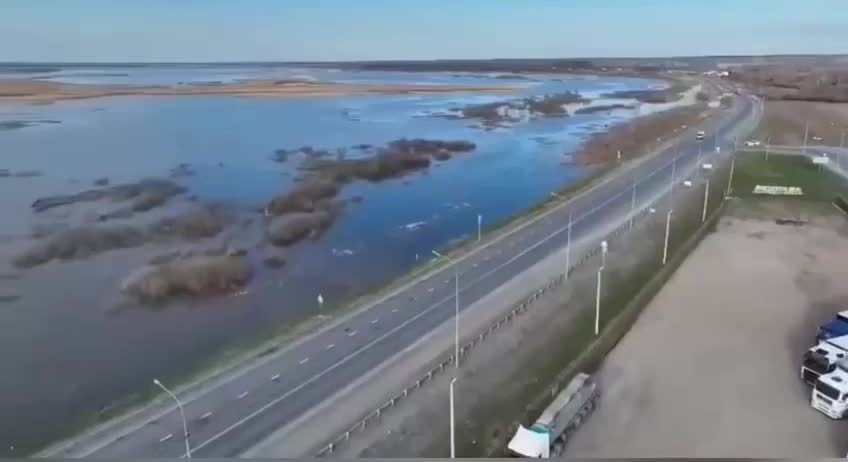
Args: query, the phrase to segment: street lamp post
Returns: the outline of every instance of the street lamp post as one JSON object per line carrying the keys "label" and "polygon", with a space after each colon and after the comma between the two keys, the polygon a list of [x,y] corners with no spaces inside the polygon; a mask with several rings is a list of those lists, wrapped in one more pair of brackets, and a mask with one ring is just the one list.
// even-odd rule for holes
{"label": "street lamp post", "polygon": [[809,123],[808,121],[805,125],[805,133],[803,146],[802,150],[802,154],[806,156],[807,145],[807,141],[809,129]]}
{"label": "street lamp post", "polygon": [[176,403],[178,407],[181,417],[184,431],[184,435],[186,452],[185,454],[186,458],[191,458],[191,452],[189,438],[189,433],[187,427],[187,423],[185,415],[183,406],[181,402],[174,393],[167,388],[157,379],[153,379],[153,383],[159,387],[169,395]]}
{"label": "street lamp post", "polygon": [[[455,278],[455,354],[454,359],[455,367],[459,368],[459,278],[458,269],[454,262]],[[444,258],[452,262],[451,258],[445,256],[434,250],[430,251],[436,256],[440,258]]]}
{"label": "street lamp post", "polygon": [[731,160],[731,164],[729,176],[728,183],[725,196],[726,199],[729,198],[732,190],[732,181],[734,173],[735,165],[735,158]]}
{"label": "street lamp post", "polygon": [[569,213],[567,233],[566,259],[566,264],[565,279],[568,279],[570,268],[571,241],[572,221],[572,215],[573,214]]}
{"label": "street lamp post", "polygon": [[451,458],[456,458],[455,433],[455,410],[454,387],[457,380],[455,376],[450,383],[450,442]]}
{"label": "street lamp post", "polygon": [[605,265],[605,259],[608,248],[607,240],[603,240],[601,244],[602,263],[597,273],[596,299],[595,333],[596,337],[599,333],[600,305],[602,275]]}
{"label": "street lamp post", "polygon": [[671,196],[672,191],[673,193],[673,188],[675,181],[676,167],[676,163],[678,156],[679,155],[675,155],[672,162],[672,168],[671,177],[669,185],[669,199]]}
{"label": "street lamp post", "polygon": [[766,147],[765,160],[768,161],[769,154],[770,148],[770,136],[766,141]]}
{"label": "street lamp post", "polygon": [[701,165],[702,147],[702,145],[703,141],[699,141],[697,142],[698,146],[697,160],[696,165]]}
{"label": "street lamp post", "polygon": [[673,210],[669,210],[667,214],[667,218],[665,232],[662,264],[665,265],[667,260],[668,243],[669,239],[670,225],[670,220]]}
{"label": "street lamp post", "polygon": [[637,180],[634,176],[631,198],[631,204],[629,224],[629,229],[632,229],[633,225],[633,221],[634,217],[633,216],[635,210],[636,192]]}
{"label": "street lamp post", "polygon": [[601,266],[602,269],[605,265],[605,261],[606,255],[608,251],[608,244],[606,240],[605,240],[601,242],[602,263]]}

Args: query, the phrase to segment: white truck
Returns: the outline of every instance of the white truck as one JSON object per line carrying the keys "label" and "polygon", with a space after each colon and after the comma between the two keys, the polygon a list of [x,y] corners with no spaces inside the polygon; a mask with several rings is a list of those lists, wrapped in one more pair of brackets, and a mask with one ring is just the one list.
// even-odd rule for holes
{"label": "white truck", "polygon": [[808,350],[803,356],[800,374],[802,379],[808,384],[813,385],[815,384],[820,375],[829,373],[835,369],[837,363],[842,360],[848,358],[848,335],[844,335],[826,339],[821,341],[816,345]]}
{"label": "white truck", "polygon": [[843,419],[848,413],[848,360],[841,360],[831,372],[819,376],[813,388],[811,396],[811,406],[815,409],[834,419]]}
{"label": "white truck", "polygon": [[508,444],[508,450],[511,456],[537,458],[557,457],[561,455],[568,440],[596,406],[599,395],[597,384],[586,373],[578,373],[545,409],[537,420],[529,429],[520,425],[515,434]]}

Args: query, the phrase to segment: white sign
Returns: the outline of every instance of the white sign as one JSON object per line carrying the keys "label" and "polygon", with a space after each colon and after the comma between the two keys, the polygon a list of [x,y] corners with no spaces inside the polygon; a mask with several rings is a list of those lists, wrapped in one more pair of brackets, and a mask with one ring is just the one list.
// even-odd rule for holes
{"label": "white sign", "polygon": [[798,187],[788,186],[778,186],[760,185],[756,185],[753,191],[754,194],[779,195],[794,196],[799,196],[803,195],[802,188]]}
{"label": "white sign", "polygon": [[812,160],[814,164],[821,165],[828,164],[830,159],[826,156],[818,156],[813,158]]}
{"label": "white sign", "polygon": [[703,169],[707,170],[711,170],[713,167],[714,166],[710,163],[705,163],[702,165]]}

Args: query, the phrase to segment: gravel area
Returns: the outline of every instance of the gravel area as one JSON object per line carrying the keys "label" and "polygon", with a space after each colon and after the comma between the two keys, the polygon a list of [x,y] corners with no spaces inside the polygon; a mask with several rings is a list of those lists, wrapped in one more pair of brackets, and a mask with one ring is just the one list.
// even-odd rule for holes
{"label": "gravel area", "polygon": [[[677,271],[606,360],[597,376],[601,386],[602,404],[571,441],[565,455],[571,457],[843,457],[848,449],[848,423],[831,420],[809,406],[810,390],[798,377],[801,354],[813,344],[816,326],[848,304],[848,286],[844,284],[848,270],[848,221],[828,204],[818,206],[807,203],[764,200],[735,202],[715,233],[706,238]],[[780,226],[774,221],[781,216],[809,220],[805,226]]]}

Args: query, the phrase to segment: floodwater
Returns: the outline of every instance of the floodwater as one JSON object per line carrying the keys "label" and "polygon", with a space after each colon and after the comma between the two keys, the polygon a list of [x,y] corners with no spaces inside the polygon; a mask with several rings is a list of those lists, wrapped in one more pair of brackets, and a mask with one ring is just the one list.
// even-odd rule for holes
{"label": "floodwater", "polygon": [[[638,114],[638,110],[536,120],[488,132],[462,121],[428,116],[465,104],[517,97],[500,95],[409,96],[401,95],[310,99],[241,98],[217,96],[94,99],[41,106],[0,106],[0,121],[59,121],[0,131],[0,169],[38,171],[41,176],[0,178],[0,259],[0,294],[21,297],[0,303],[0,411],[0,455],[23,455],[69,432],[81,422],[135,394],[150,392],[152,377],[176,381],[217,354],[319,313],[316,298],[319,292],[331,307],[382,285],[430,256],[432,251],[475,233],[479,213],[486,228],[509,219],[547,198],[550,192],[585,178],[592,170],[570,164],[567,157],[590,135]],[[341,198],[362,197],[362,203],[349,203],[339,220],[319,240],[303,242],[286,251],[287,267],[273,271],[256,264],[256,277],[246,295],[192,303],[180,302],[158,307],[114,307],[120,280],[164,249],[153,246],[110,252],[83,261],[57,262],[25,271],[14,270],[7,260],[25,244],[34,218],[29,205],[38,197],[87,189],[96,178],[107,177],[115,184],[152,176],[167,176],[170,169],[181,163],[191,164],[197,174],[178,180],[202,200],[222,200],[248,210],[289,189],[298,173],[296,159],[281,164],[270,160],[275,149],[308,145],[318,148],[340,148],[362,143],[379,145],[400,137],[474,141],[478,150],[433,165],[429,170],[379,183],[354,183],[345,188]],[[300,78],[365,83],[417,83],[453,85],[520,86],[519,96],[577,91],[595,99],[604,92],[653,87],[656,81],[629,79],[540,77],[535,80],[505,80],[472,75],[381,73],[265,67],[141,67],[135,68],[60,68],[52,72],[0,71],[0,78],[37,78],[78,84],[107,83],[171,85],[204,82],[228,82],[253,78]]]}

